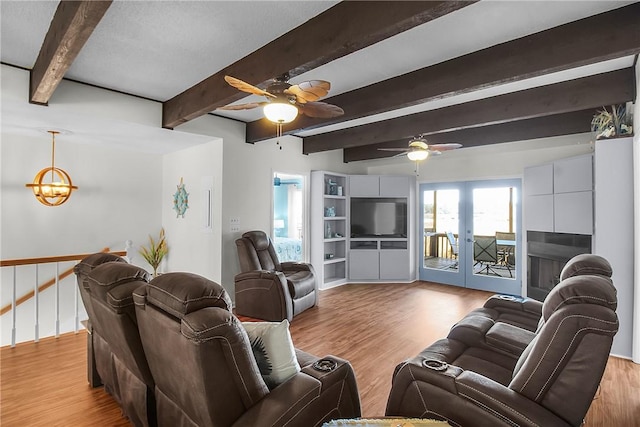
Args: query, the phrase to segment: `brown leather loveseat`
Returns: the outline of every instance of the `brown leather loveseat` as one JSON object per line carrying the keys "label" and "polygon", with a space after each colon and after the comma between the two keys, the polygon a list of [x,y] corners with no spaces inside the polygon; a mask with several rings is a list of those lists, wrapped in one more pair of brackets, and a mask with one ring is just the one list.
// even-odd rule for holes
{"label": "brown leather loveseat", "polygon": [[[562,276],[563,280],[551,290],[541,307],[541,315],[536,332],[513,325],[521,321],[513,305],[507,317],[512,323],[504,323],[495,318],[499,314],[492,302],[489,310],[479,310],[456,325],[447,338],[435,342],[417,356],[398,365],[393,375],[392,386],[385,413],[390,416],[433,417],[447,420],[454,426],[580,426],[588,409],[604,372],[614,336],[618,329],[616,289],[608,276],[611,269],[597,267],[590,270],[576,267],[591,262],[604,267],[609,265],[596,255],[571,261]],[[531,321],[529,312],[523,315]],[[482,325],[492,325],[483,329]]]}
{"label": "brown leather loveseat", "polygon": [[236,242],[241,271],[235,278],[235,308],[237,314],[270,321],[279,321],[285,319],[291,322],[294,316],[309,308],[315,306],[317,297],[317,282],[314,270],[310,264],[293,262],[279,262],[276,252],[270,239],[263,231],[250,231],[243,234]]}
{"label": "brown leather loveseat", "polygon": [[[167,273],[154,279],[134,292],[138,323],[143,345],[156,386],[158,425],[163,426],[198,426],[202,427],[255,426],[318,426],[329,419],[360,417],[360,405],[354,373],[348,362],[333,356],[320,359],[298,350],[292,352],[301,370],[270,390],[263,378],[245,328],[232,313],[230,298],[221,286],[200,276],[187,273]],[[265,324],[260,322],[251,325]]]}

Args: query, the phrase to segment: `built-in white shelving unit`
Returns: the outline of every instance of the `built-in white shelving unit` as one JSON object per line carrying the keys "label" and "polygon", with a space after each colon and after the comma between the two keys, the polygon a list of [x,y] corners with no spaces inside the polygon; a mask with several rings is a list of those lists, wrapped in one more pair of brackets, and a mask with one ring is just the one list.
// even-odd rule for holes
{"label": "built-in white shelving unit", "polygon": [[346,175],[322,171],[311,171],[311,262],[319,279],[319,285],[321,290],[342,284],[346,282],[348,270],[347,263],[347,238],[348,226],[347,219],[348,215],[347,190],[348,181]]}

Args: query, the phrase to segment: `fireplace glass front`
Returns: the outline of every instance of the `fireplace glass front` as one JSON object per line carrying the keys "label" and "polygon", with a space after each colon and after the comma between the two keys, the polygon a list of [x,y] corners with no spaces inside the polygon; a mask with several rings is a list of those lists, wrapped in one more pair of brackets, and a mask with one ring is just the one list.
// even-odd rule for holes
{"label": "fireplace glass front", "polygon": [[578,234],[558,233],[527,231],[527,240],[528,261],[527,270],[527,296],[537,300],[542,301],[554,286],[560,282],[560,274],[565,264],[576,255],[584,253],[591,253],[591,236]]}

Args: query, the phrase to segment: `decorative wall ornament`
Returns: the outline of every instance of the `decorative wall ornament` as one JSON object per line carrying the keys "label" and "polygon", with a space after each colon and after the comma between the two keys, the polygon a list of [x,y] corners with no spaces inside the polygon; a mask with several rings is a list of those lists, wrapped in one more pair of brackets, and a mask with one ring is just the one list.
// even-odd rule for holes
{"label": "decorative wall ornament", "polygon": [[174,193],[173,198],[174,207],[173,208],[176,212],[176,218],[180,217],[184,218],[184,214],[189,207],[188,204],[188,198],[189,194],[186,190],[183,182],[183,178],[181,176],[180,182],[177,186],[177,191]]}

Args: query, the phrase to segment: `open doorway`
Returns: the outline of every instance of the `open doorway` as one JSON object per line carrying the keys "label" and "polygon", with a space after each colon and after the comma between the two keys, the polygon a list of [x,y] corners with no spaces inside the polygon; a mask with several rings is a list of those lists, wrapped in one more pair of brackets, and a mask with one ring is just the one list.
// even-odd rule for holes
{"label": "open doorway", "polygon": [[280,262],[291,261],[301,262],[305,260],[305,244],[304,240],[305,232],[304,228],[305,220],[305,177],[301,175],[273,172],[273,219],[271,236],[278,258]]}

